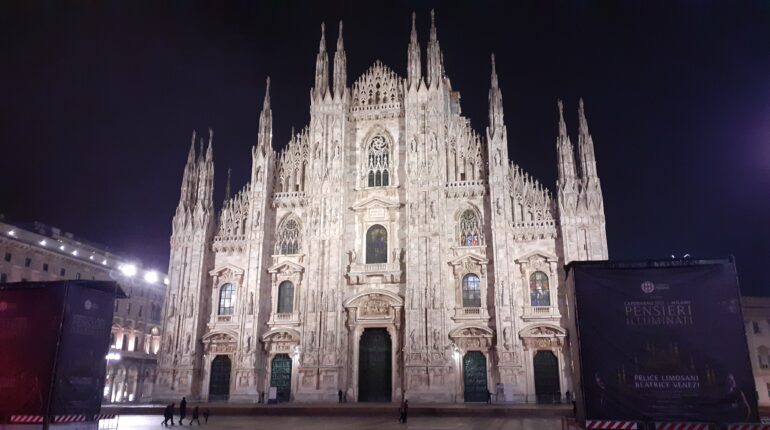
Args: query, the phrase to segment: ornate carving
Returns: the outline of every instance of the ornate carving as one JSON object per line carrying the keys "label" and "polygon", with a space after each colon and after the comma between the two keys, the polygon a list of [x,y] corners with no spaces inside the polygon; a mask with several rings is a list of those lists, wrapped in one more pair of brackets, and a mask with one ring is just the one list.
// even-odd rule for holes
{"label": "ornate carving", "polygon": [[383,300],[378,299],[374,298],[371,298],[364,303],[361,309],[361,314],[364,316],[379,316],[388,315],[390,306],[388,303]]}

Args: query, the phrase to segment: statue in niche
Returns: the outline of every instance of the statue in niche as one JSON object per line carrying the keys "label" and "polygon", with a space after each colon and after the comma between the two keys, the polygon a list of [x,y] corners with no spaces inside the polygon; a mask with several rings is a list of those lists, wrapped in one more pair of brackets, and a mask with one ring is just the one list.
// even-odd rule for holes
{"label": "statue in niche", "polygon": [[430,203],[430,215],[432,219],[435,219],[435,203],[436,202],[432,201]]}
{"label": "statue in niche", "polygon": [[249,293],[248,309],[248,313],[249,315],[253,315],[253,293]]}
{"label": "statue in niche", "polygon": [[498,197],[496,200],[496,211],[498,215],[501,215],[502,213],[502,206],[500,202],[500,198]]}
{"label": "statue in niche", "polygon": [[261,211],[257,211],[254,224],[255,224],[256,227],[259,227],[260,223],[261,213]]}
{"label": "statue in niche", "polygon": [[310,295],[310,300],[309,307],[311,312],[315,311],[316,296],[316,292],[314,290]]}
{"label": "statue in niche", "polygon": [[308,335],[308,350],[312,351],[313,350],[315,349],[315,333],[314,331],[310,331]]}
{"label": "statue in niche", "polygon": [[349,263],[352,264],[356,262],[357,255],[355,251],[355,250],[352,249],[347,252],[347,253],[349,256]]}
{"label": "statue in niche", "polygon": [[192,295],[188,297],[187,308],[187,317],[190,318],[193,316],[193,312],[194,308],[192,303],[193,303]]}
{"label": "statue in niche", "polygon": [[251,344],[252,340],[251,336],[248,336],[246,340],[245,352],[251,352],[252,345]]}
{"label": "statue in niche", "polygon": [[510,327],[505,327],[503,331],[504,345],[505,350],[510,350],[512,345],[511,335],[511,331]]}
{"label": "statue in niche", "polygon": [[416,347],[417,344],[416,339],[416,330],[414,329],[412,329],[409,336],[410,338],[410,342],[413,348]]}
{"label": "statue in niche", "polygon": [[438,329],[434,329],[433,332],[433,349],[437,351],[439,351],[441,346],[440,344],[441,340],[440,337],[441,339],[440,333]]}
{"label": "statue in niche", "polygon": [[333,331],[332,330],[328,330],[326,334],[326,338],[325,342],[326,342],[327,349],[333,349],[335,345],[335,336]]}
{"label": "statue in niche", "polygon": [[394,263],[396,263],[400,261],[400,257],[401,249],[399,248],[393,248],[392,261]]}
{"label": "statue in niche", "polygon": [[500,149],[497,149],[495,155],[495,165],[499,166],[501,162],[501,153]]}
{"label": "statue in niche", "polygon": [[188,333],[186,336],[186,345],[185,350],[188,354],[190,352],[191,348],[191,335]]}

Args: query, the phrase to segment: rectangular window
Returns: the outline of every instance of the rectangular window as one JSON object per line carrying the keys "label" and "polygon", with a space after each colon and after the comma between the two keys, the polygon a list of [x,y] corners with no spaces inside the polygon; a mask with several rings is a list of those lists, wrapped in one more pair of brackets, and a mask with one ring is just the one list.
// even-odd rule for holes
{"label": "rectangular window", "polygon": [[10,262],[12,258],[12,254],[7,252],[8,253],[5,253],[4,259],[6,262]]}
{"label": "rectangular window", "polygon": [[7,274],[3,273],[0,273],[0,283],[5,283],[7,280]]}
{"label": "rectangular window", "polygon": [[30,267],[32,262],[32,259],[30,258],[25,258],[25,267]]}
{"label": "rectangular window", "polygon": [[139,308],[138,315],[140,317],[142,317],[143,306],[142,308],[141,304]]}
{"label": "rectangular window", "polygon": [[66,272],[66,269],[62,268],[61,270],[60,268],[60,276],[65,276]]}
{"label": "rectangular window", "polygon": [[761,332],[760,327],[758,322],[754,321],[752,323],[753,331],[755,334],[759,334]]}
{"label": "rectangular window", "polygon": [[44,263],[43,266],[43,271],[48,272],[49,268],[49,267],[48,263]]}

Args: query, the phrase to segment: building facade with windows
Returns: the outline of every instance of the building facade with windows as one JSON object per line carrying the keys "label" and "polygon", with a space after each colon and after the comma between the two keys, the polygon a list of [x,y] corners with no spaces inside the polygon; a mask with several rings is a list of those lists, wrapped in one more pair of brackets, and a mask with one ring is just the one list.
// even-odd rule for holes
{"label": "building facade with windows", "polygon": [[277,152],[273,149],[269,81],[261,113],[250,181],[216,213],[212,199],[214,170],[212,132],[197,150],[195,133],[184,170],[180,200],[173,221],[169,274],[156,393],[156,399],[188,398],[254,402],[273,388],[278,401],[334,401],[341,389],[350,401],[389,401],[446,402],[485,401],[490,390],[498,401],[521,402],[554,401],[572,389],[565,328],[564,265],[574,260],[607,259],[604,208],[592,139],[581,100],[578,110],[579,124],[577,145],[573,146],[559,103],[555,128],[558,180],[551,191],[511,161],[498,78],[492,58],[488,125],[481,135],[461,113],[460,94],[453,89],[444,67],[433,16],[424,57],[413,18],[405,77],[377,61],[349,87],[341,22],[332,64],[327,51],[323,25],[310,104],[310,123]]}
{"label": "building facade with windows", "polygon": [[103,402],[141,402],[150,400],[156,375],[157,356],[160,346],[161,317],[165,292],[166,275],[150,270],[144,270],[135,262],[78,239],[71,234],[40,223],[28,225],[15,225],[0,221],[0,283],[20,282],[57,281],[72,279],[105,280],[117,280],[129,298],[116,300],[113,320],[110,350],[106,360],[107,370]]}
{"label": "building facade with windows", "polygon": [[770,297],[749,297],[745,296],[741,298],[749,352],[758,396],[758,402],[760,406],[770,406]]}

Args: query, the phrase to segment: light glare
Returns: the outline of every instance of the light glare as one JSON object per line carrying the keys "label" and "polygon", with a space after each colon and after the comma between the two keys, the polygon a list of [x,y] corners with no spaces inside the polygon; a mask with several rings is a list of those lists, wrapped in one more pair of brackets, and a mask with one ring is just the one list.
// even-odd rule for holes
{"label": "light glare", "polygon": [[156,283],[158,280],[158,276],[157,272],[153,271],[148,271],[150,272],[146,272],[144,276],[144,280],[149,283]]}
{"label": "light glare", "polygon": [[128,277],[132,277],[136,275],[137,271],[137,267],[133,264],[124,264],[119,267],[119,269],[123,274],[124,276]]}

